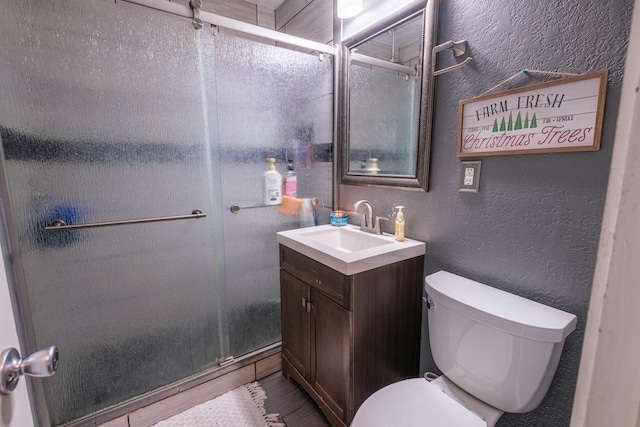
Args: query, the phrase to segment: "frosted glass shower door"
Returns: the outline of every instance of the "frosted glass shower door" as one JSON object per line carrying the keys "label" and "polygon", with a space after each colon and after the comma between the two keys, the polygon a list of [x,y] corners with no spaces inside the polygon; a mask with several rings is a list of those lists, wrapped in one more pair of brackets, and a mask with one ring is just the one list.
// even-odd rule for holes
{"label": "frosted glass shower door", "polygon": [[[115,405],[211,367],[227,356],[221,327],[224,315],[219,286],[214,225],[218,213],[212,209],[211,155],[204,116],[204,94],[202,90],[200,45],[202,34],[195,31],[190,22],[164,14],[102,1],[76,0],[52,2],[16,0],[3,2],[0,24],[0,126],[10,198],[14,251],[25,290],[33,336],[30,340],[35,349],[57,344],[61,354],[57,375],[41,380],[52,425],[58,425]],[[207,218],[52,232],[43,230],[55,218],[74,224],[191,214],[192,209],[205,211]]]}
{"label": "frosted glass shower door", "polygon": [[[318,199],[318,222],[327,222],[332,198],[332,60],[205,30],[195,31],[190,21],[157,11],[101,0],[68,0],[60,3],[31,0],[3,0],[0,28],[0,132],[4,157],[2,165],[7,180],[10,208],[6,213],[29,344],[34,349],[56,344],[61,352],[57,375],[37,381],[36,392],[43,394],[51,424],[59,425],[88,416],[213,367],[229,356],[237,357],[279,341],[280,329],[277,231],[300,226],[300,215],[281,215],[277,206],[241,209],[239,214],[230,213],[231,205],[254,206],[262,203],[262,177],[268,156],[276,157],[279,170],[285,172],[285,159],[292,159],[298,176],[298,197]],[[196,208],[206,213],[206,218],[51,232],[44,229],[56,218],[74,224],[188,215]]]}
{"label": "frosted glass shower door", "polygon": [[[230,354],[238,356],[281,340],[280,317],[279,256],[275,232],[300,227],[300,216],[282,214],[277,206],[259,206],[264,200],[263,172],[267,170],[267,157],[275,157],[277,169],[284,174],[287,159],[292,160],[298,178],[298,197],[318,199],[317,216],[327,223],[329,209],[324,209],[323,205],[332,206],[332,160],[331,156],[333,104],[333,71],[332,58],[320,59],[316,56],[219,33],[214,37],[215,55],[207,58],[206,63],[215,62],[215,77],[207,79],[208,99],[216,99],[220,158],[221,203],[223,208],[226,298]],[[254,207],[242,209],[236,215],[228,209],[233,205]]]}

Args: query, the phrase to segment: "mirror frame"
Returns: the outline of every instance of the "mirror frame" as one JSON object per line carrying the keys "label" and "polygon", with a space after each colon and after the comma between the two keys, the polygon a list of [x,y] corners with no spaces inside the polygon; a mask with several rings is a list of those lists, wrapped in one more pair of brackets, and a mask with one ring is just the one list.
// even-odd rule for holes
{"label": "mirror frame", "polygon": [[[387,186],[428,191],[433,111],[434,107],[434,83],[432,54],[437,32],[437,0],[416,1],[362,29],[339,44],[339,70],[337,100],[337,120],[336,133],[341,159],[338,163],[338,175],[340,184],[368,186]],[[424,15],[423,43],[417,141],[417,163],[415,176],[383,174],[375,175],[349,173],[349,104],[350,49],[375,36],[407,20],[420,14]]]}

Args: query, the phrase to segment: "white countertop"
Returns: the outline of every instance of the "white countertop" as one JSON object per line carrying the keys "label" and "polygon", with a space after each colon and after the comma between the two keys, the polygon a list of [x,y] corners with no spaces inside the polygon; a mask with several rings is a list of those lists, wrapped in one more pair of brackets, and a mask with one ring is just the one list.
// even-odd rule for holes
{"label": "white countertop", "polygon": [[[406,238],[403,242],[396,241],[393,235],[386,234],[378,235],[360,231],[358,226],[348,225],[341,227],[337,227],[330,225],[324,225],[315,227],[301,228],[278,232],[277,239],[279,243],[342,273],[346,275],[351,275],[415,257],[425,255],[426,246],[424,242]],[[353,240],[362,240],[362,248],[353,246]],[[341,242],[348,240],[343,248]]]}

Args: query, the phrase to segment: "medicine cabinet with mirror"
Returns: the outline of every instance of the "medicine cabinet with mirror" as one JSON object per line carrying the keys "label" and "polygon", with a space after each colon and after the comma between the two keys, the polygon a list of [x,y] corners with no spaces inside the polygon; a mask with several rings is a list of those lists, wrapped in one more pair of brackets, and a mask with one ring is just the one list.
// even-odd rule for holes
{"label": "medicine cabinet with mirror", "polygon": [[432,52],[436,29],[436,0],[430,0],[413,3],[357,33],[342,42],[340,56],[340,80],[337,103],[338,115],[337,138],[341,145],[341,160],[338,173],[341,184],[405,187],[427,190],[433,101]]}

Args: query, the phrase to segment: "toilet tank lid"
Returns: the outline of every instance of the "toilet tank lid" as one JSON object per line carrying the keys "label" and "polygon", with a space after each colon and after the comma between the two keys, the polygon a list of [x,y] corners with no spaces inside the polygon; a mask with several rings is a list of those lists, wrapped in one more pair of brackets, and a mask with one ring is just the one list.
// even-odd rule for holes
{"label": "toilet tank lid", "polygon": [[479,322],[511,334],[538,341],[553,342],[562,342],[575,328],[577,319],[575,315],[548,306],[474,281],[445,271],[440,271],[425,277],[425,289],[428,295],[434,300],[436,310],[438,304],[443,304],[452,310],[469,317]]}

